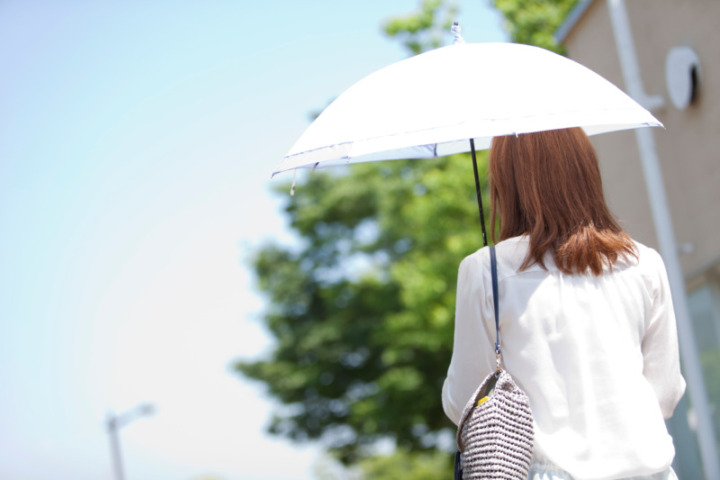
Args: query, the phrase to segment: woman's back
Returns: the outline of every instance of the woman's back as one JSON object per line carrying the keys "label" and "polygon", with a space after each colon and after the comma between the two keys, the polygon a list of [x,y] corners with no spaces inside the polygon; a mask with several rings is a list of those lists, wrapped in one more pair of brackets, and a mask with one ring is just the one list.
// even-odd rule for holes
{"label": "woman's back", "polygon": [[[529,248],[528,236],[509,238],[497,245],[500,305],[500,327],[505,367],[529,396],[535,422],[536,456],[559,466],[578,479],[618,478],[650,474],[667,469],[675,456],[672,442],[662,419],[670,416],[684,390],[684,381],[680,376],[675,321],[664,267],[658,253],[637,243],[637,257],[624,256],[600,275],[563,273],[555,265],[549,253],[544,260],[545,267],[535,264],[521,269]],[[488,249],[482,249],[462,261],[458,279],[454,353],[443,391],[443,402],[447,414],[455,423],[475,387],[494,367],[494,325]]]}
{"label": "woman's back", "polygon": [[[675,451],[664,424],[684,392],[685,383],[680,373],[675,319],[664,264],[656,252],[633,241],[609,212],[604,198],[598,160],[591,142],[580,127],[493,138],[489,159],[492,226],[499,218],[498,268],[501,347],[506,368],[529,397],[535,424],[536,461],[567,472],[579,480],[642,477],[669,470]],[[480,381],[495,369],[494,341],[495,337],[489,253],[486,247],[464,259],[459,270],[453,355],[443,391],[443,405],[448,416],[457,423],[463,407]]]}

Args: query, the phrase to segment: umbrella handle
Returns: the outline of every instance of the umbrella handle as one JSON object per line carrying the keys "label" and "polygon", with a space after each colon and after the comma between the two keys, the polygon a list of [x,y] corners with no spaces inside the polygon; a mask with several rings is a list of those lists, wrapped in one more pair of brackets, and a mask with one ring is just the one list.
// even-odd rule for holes
{"label": "umbrella handle", "polygon": [[470,138],[470,142],[473,165],[477,199],[478,203],[479,211],[479,217],[482,231],[483,247],[488,245],[487,241],[486,230],[483,207],[482,204],[482,197],[478,173],[475,147],[474,143],[474,139]]}

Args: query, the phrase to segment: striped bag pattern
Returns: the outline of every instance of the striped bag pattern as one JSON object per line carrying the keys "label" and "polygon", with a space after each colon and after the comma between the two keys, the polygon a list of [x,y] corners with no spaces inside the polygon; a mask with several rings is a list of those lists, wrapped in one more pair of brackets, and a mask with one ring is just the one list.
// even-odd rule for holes
{"label": "striped bag pattern", "polygon": [[[527,479],[532,458],[533,446],[533,421],[528,397],[516,384],[507,372],[502,370],[498,373],[494,372],[485,379],[467,404],[461,417],[457,435],[457,443],[462,456],[462,478],[466,480],[475,479],[500,479],[504,480]],[[479,401],[487,395],[494,385],[494,391],[486,401],[478,405]]]}

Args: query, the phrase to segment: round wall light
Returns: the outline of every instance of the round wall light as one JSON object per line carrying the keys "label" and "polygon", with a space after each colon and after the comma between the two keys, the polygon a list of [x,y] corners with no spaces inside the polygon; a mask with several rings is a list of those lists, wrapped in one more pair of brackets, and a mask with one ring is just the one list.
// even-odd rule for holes
{"label": "round wall light", "polygon": [[666,59],[666,80],[668,92],[672,102],[679,110],[684,110],[696,100],[699,83],[699,61],[698,57],[692,48],[684,46],[672,48],[669,52]]}

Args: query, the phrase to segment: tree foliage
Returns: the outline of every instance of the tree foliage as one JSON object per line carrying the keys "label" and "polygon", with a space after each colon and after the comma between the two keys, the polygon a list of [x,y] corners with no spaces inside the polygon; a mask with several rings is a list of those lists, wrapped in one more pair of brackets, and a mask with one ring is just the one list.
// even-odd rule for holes
{"label": "tree foliage", "polygon": [[[457,267],[462,258],[482,246],[471,163],[468,154],[430,160],[402,160],[356,165],[345,169],[313,172],[299,180],[296,196],[287,196],[288,185],[278,185],[277,189],[286,201],[285,212],[300,243],[294,247],[268,243],[257,251],[252,262],[259,288],[268,300],[263,322],[276,342],[267,358],[240,361],[235,365],[244,376],[262,382],[281,405],[270,422],[270,431],[297,441],[320,439],[345,463],[360,462],[369,478],[439,478],[430,465],[440,465],[431,452],[454,427],[445,417],[441,404],[441,389],[451,355]],[[558,25],[569,1],[497,0],[496,5],[506,14],[515,40],[541,44]],[[397,17],[385,23],[386,34],[400,38],[412,54],[437,46],[437,32],[448,25],[454,10],[438,0],[425,0],[416,14]],[[378,440],[390,440],[400,447],[390,459],[373,457],[371,448]],[[392,474],[392,462],[419,468],[417,476]],[[485,178],[487,156],[481,151],[478,157],[481,178]]]}
{"label": "tree foliage", "polygon": [[579,0],[494,0],[494,6],[506,17],[506,27],[513,42],[539,46],[560,53],[564,53],[563,47],[556,42],[553,35]]}
{"label": "tree foliage", "polygon": [[464,154],[433,160],[412,160],[356,165],[343,172],[313,172],[292,197],[288,197],[286,211],[291,220],[291,227],[303,240],[299,250],[268,244],[256,254],[254,265],[259,287],[270,300],[264,321],[277,342],[269,359],[238,363],[238,367],[246,376],[263,381],[273,396],[289,407],[274,418],[270,430],[297,440],[321,438],[347,462],[356,460],[365,447],[387,437],[409,450],[435,448],[439,432],[451,426],[441,410],[440,394],[452,347],[455,284],[458,261],[481,245],[470,159]]}
{"label": "tree foliage", "polygon": [[452,464],[452,457],[444,452],[436,450],[432,452],[417,453],[399,449],[391,455],[385,456],[375,456],[361,460],[359,465],[364,478],[376,480],[396,480],[401,479],[424,480],[437,480],[445,478],[450,479],[453,473]]}
{"label": "tree foliage", "polygon": [[397,37],[408,50],[409,54],[414,55],[442,46],[450,30],[457,12],[457,7],[451,4],[447,4],[442,0],[422,0],[419,10],[406,15],[396,16],[384,22],[383,27],[385,34],[391,37]]}

